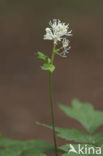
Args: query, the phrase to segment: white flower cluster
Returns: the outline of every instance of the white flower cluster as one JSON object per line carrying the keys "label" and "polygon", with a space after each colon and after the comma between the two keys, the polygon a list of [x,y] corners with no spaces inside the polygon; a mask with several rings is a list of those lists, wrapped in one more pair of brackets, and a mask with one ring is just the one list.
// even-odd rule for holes
{"label": "white flower cluster", "polygon": [[66,57],[66,53],[67,54],[69,49],[71,49],[69,48],[71,47],[67,48],[69,45],[70,41],[64,37],[72,36],[71,32],[73,31],[68,31],[69,27],[69,24],[66,25],[66,24],[62,22],[58,19],[54,19],[52,23],[51,21],[49,22],[50,28],[48,27],[44,30],[46,30],[46,34],[44,36],[44,40],[53,40],[55,45],[57,45],[58,41],[62,41],[62,47],[64,50],[63,52],[59,53],[57,53],[61,56]]}

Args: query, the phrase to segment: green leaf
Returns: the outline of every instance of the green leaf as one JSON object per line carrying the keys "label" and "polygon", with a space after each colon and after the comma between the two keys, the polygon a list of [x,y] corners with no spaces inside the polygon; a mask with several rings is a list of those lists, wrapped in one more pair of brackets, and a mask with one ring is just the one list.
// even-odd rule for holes
{"label": "green leaf", "polygon": [[35,150],[36,149],[32,150],[34,149],[30,150],[26,150],[22,152],[15,147],[16,148],[8,148],[2,151],[1,150],[0,156],[46,156],[46,155],[40,152]]}
{"label": "green leaf", "polygon": [[80,122],[89,133],[93,133],[99,126],[103,125],[103,112],[101,111],[94,110],[93,106],[91,104],[87,103],[82,103],[79,101],[75,99],[75,100],[72,101],[72,107],[61,105],[59,105],[59,108],[68,116],[75,119]]}
{"label": "green leaf", "polygon": [[52,64],[51,63],[51,59],[47,56],[44,54],[40,52],[38,52],[37,55],[38,58],[45,61],[45,62],[41,67],[42,70],[44,70],[52,72],[55,70],[55,66]]}
{"label": "green leaf", "polygon": [[[58,132],[57,136],[61,138],[69,141],[73,141],[83,143],[91,143],[91,144],[95,142],[92,142],[92,141],[89,135],[85,133],[82,131],[75,129],[69,129],[56,127],[55,130],[57,132]],[[38,122],[37,121],[37,125],[38,125],[52,129],[52,126],[46,125],[47,124],[42,124]]]}
{"label": "green leaf", "polygon": [[20,156],[45,156],[47,155],[42,153],[38,151],[37,151],[34,149],[28,149],[24,151],[23,151]]}
{"label": "green leaf", "polygon": [[17,141],[6,139],[0,139],[0,146],[5,148],[2,150],[1,151],[0,156],[45,156],[45,154],[43,153],[48,152],[53,152],[54,150],[54,146],[49,143],[45,141],[39,140],[21,141]]}
{"label": "green leaf", "polygon": [[40,59],[45,61],[45,63],[49,63],[50,65],[51,59],[49,57],[44,54],[40,52],[37,52],[37,57]]}
{"label": "green leaf", "polygon": [[[57,135],[59,137],[68,141],[72,141],[80,143],[84,143],[96,145],[100,145],[99,146],[103,144],[103,132],[100,132],[93,135],[90,135],[80,130],[75,129],[71,129],[63,128],[55,127],[55,131],[58,132]],[[37,125],[42,126],[47,128],[52,129],[52,126],[38,122],[36,122]]]}
{"label": "green leaf", "polygon": [[71,145],[72,145],[77,152],[78,148],[77,146],[79,145],[74,144],[66,144],[61,146],[60,145],[59,149],[65,152],[67,152],[61,156],[69,156],[73,154],[74,155],[79,155],[76,153],[70,152],[69,154],[70,146]]}
{"label": "green leaf", "polygon": [[79,130],[75,129],[60,129],[58,132],[60,133],[56,135],[59,136],[59,137],[69,141],[73,141],[83,143],[93,143],[89,141],[91,141],[89,135]]}
{"label": "green leaf", "polygon": [[21,144],[23,141],[9,140],[11,139],[0,138],[0,147],[6,147],[11,146],[17,144]]}
{"label": "green leaf", "polygon": [[47,63],[43,64],[44,65],[40,68],[43,70],[49,71],[52,72],[55,70],[55,66],[52,64],[45,64]]}
{"label": "green leaf", "polygon": [[92,136],[93,143],[97,145],[102,145],[103,143],[103,132],[99,132],[95,134]]}
{"label": "green leaf", "polygon": [[[52,129],[52,126],[42,123],[41,123],[37,121],[36,124],[39,126],[45,127],[51,129]],[[55,129],[57,130],[57,126]]]}

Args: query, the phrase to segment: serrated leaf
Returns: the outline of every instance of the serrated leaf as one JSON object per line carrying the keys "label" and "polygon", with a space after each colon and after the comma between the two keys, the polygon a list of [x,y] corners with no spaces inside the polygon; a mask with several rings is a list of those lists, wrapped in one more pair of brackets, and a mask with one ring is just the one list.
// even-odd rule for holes
{"label": "serrated leaf", "polygon": [[[69,129],[63,128],[55,127],[55,131],[58,132],[57,136],[59,136],[59,137],[69,141],[73,141],[83,143],[93,143],[89,141],[91,141],[90,136],[82,131],[75,129]],[[38,125],[52,129],[52,126],[50,126],[46,124],[44,124],[37,122],[37,126]]]}
{"label": "serrated leaf", "polygon": [[[72,141],[80,143],[84,143],[96,145],[101,146],[103,143],[103,132],[101,132],[91,135],[84,132],[80,130],[76,129],[71,129],[63,128],[55,127],[55,131],[57,132],[57,136],[68,141]],[[36,122],[37,125],[42,126],[47,128],[52,129],[52,126],[38,122]]]}
{"label": "serrated leaf", "polygon": [[40,59],[45,61],[45,63],[49,63],[49,65],[51,61],[50,58],[41,52],[37,52],[37,57]]}
{"label": "serrated leaf", "polygon": [[45,64],[47,63],[43,64],[44,65],[40,68],[43,70],[49,71],[52,72],[55,70],[55,66],[52,64]]}
{"label": "serrated leaf", "polygon": [[101,111],[94,110],[93,106],[91,104],[87,103],[82,103],[79,101],[75,99],[75,100],[72,101],[72,107],[67,106],[63,105],[59,105],[59,108],[68,116],[75,119],[80,122],[89,133],[93,133],[99,126],[103,125],[103,112]]}
{"label": "serrated leaf", "polygon": [[82,131],[75,129],[63,129],[58,131],[60,132],[56,135],[59,136],[61,138],[65,139],[65,140],[78,142],[83,143],[90,143],[91,139],[90,141],[90,136]]}

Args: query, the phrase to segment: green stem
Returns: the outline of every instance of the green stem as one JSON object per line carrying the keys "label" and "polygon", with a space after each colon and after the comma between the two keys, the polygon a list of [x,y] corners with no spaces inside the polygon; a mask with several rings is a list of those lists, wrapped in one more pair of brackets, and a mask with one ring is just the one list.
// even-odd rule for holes
{"label": "green stem", "polygon": [[51,58],[51,63],[52,65],[54,61],[54,57],[56,53],[55,50],[56,45],[54,45]]}
{"label": "green stem", "polygon": [[[52,72],[49,72],[49,90],[50,98],[51,112],[52,122],[53,136],[54,143],[55,151],[55,156],[58,156],[57,146],[56,139],[55,124],[54,111],[53,101],[53,97],[52,84]],[[55,53],[55,44],[54,46],[51,58],[51,64],[53,64]]]}
{"label": "green stem", "polygon": [[50,98],[51,112],[52,122],[53,136],[55,149],[55,155],[57,156],[57,148],[56,139],[55,126],[54,112],[53,102],[53,98],[52,89],[52,74],[53,73],[49,72],[49,88]]}

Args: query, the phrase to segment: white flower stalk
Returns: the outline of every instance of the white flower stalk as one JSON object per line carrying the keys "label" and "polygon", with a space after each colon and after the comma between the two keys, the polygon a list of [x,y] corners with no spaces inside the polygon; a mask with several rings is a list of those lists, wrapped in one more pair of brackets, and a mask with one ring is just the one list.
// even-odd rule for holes
{"label": "white flower stalk", "polygon": [[[69,31],[69,24],[66,24],[62,22],[58,19],[54,19],[52,23],[51,20],[49,23],[50,27],[48,27],[45,29],[46,33],[44,36],[44,40],[52,40],[56,46],[61,40],[62,44],[62,47],[59,49],[64,49],[63,52],[59,53],[61,52],[58,52],[56,53],[63,57],[66,57],[66,53],[67,54],[69,49],[71,49],[69,48],[71,47],[67,48],[69,45],[70,41],[67,39],[66,38],[66,37],[71,36],[72,36],[72,32],[71,34],[72,31]],[[57,51],[59,51],[58,49]]]}
{"label": "white flower stalk", "polygon": [[64,48],[64,50],[62,52],[58,53],[58,55],[65,58],[66,56],[67,58],[67,54],[68,54],[70,49],[72,48],[70,47],[66,48]]}
{"label": "white flower stalk", "polygon": [[63,37],[62,43],[63,51],[60,53],[57,54],[60,55],[62,57],[67,57],[67,53],[68,54],[71,47],[69,45],[70,41],[68,39],[64,38]]}

